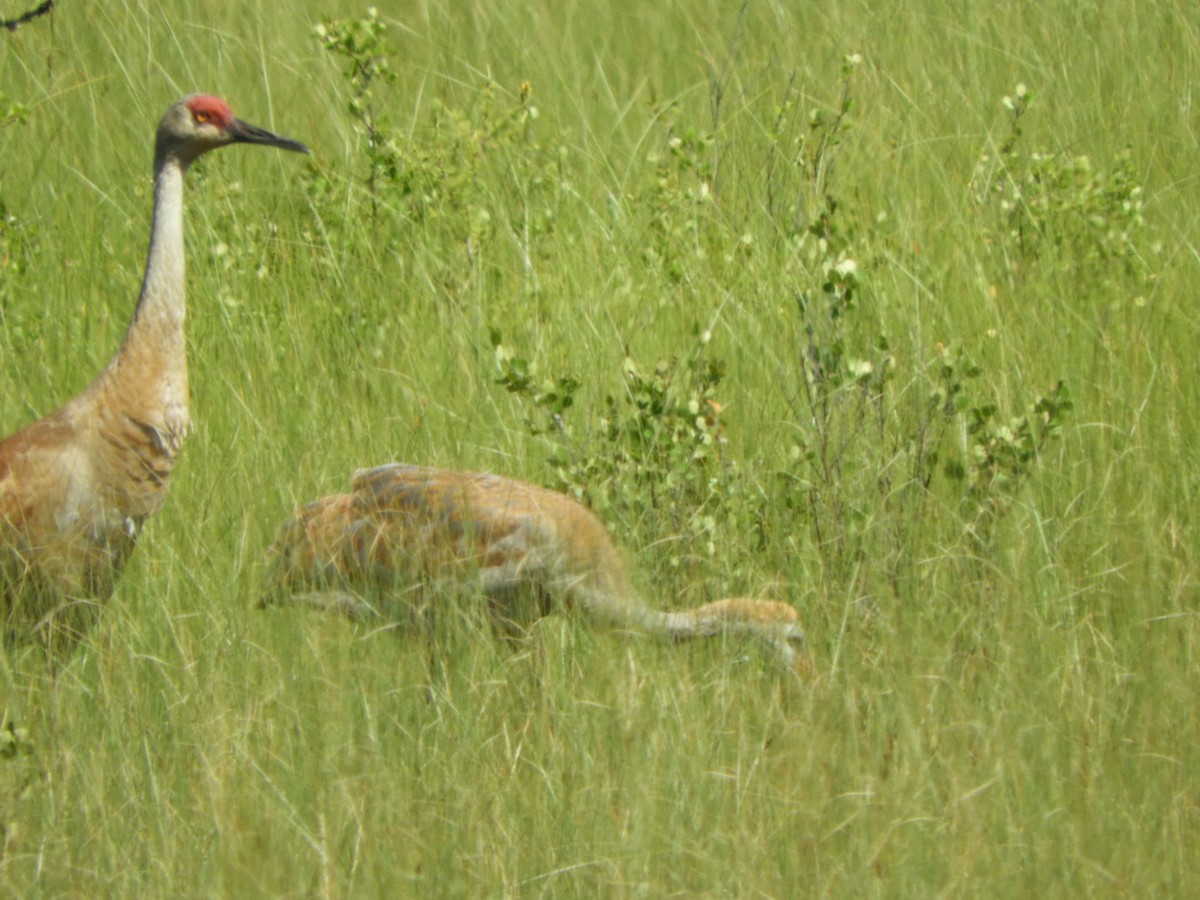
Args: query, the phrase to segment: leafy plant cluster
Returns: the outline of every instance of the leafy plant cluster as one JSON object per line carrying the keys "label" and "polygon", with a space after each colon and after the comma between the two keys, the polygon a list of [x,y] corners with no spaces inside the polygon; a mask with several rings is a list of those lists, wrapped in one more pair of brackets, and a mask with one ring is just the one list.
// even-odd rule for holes
{"label": "leafy plant cluster", "polygon": [[863,60],[859,54],[848,54],[842,60],[840,93],[834,105],[828,107],[818,104],[804,111],[793,74],[775,111],[770,130],[766,168],[766,211],[781,233],[793,240],[807,231],[819,238],[833,226],[832,220],[825,215],[837,212],[837,201],[824,190],[832,180],[839,151],[850,129],[849,116],[855,107],[851,79]]}
{"label": "leafy plant cluster", "polygon": [[[547,177],[555,158],[539,150],[532,131],[540,113],[532,101],[532,86],[523,82],[513,96],[488,78],[473,88],[465,106],[436,97],[412,130],[399,129],[388,114],[392,99],[385,88],[395,81],[394,48],[389,39],[387,25],[372,7],[362,19],[325,19],[315,30],[322,47],[342,63],[342,74],[349,87],[348,110],[362,137],[365,160],[363,176],[366,216],[382,227],[374,230],[387,235],[407,234],[417,224],[425,235],[462,249],[456,260],[441,260],[437,277],[451,297],[459,297],[496,230],[497,202],[481,185],[488,166],[508,166],[507,179],[531,202],[524,205],[535,210],[521,230],[544,231],[553,217],[546,212],[548,201],[539,196],[555,180]],[[330,174],[313,169],[309,193],[329,214],[337,204],[330,202],[337,186]]]}
{"label": "leafy plant cluster", "polygon": [[1026,152],[1020,149],[1022,133],[1021,123],[1034,97],[1024,84],[1018,84],[1012,95],[1002,98],[1009,117],[1009,133],[995,153],[981,154],[972,179],[973,198],[988,219],[990,240],[1010,260],[1046,260],[1066,270],[1114,269],[1142,279],[1150,274],[1152,253],[1144,214],[1145,198],[1129,153],[1122,154],[1108,172],[1096,166],[1088,156],[1041,149]]}
{"label": "leafy plant cluster", "polygon": [[[675,283],[684,281],[692,263],[705,260],[722,244],[723,228],[714,228],[715,198],[712,188],[714,174],[711,164],[712,134],[705,131],[690,127],[680,127],[673,121],[666,126],[663,149],[651,155],[647,161],[655,168],[651,185],[636,196],[637,205],[648,210],[648,235],[641,248],[642,259]],[[660,111],[660,115],[672,117],[670,109]]]}
{"label": "leafy plant cluster", "polygon": [[1058,383],[1020,416],[1006,418],[987,390],[987,375],[963,348],[938,344],[932,357],[901,376],[895,353],[875,311],[887,301],[872,282],[873,247],[884,240],[846,214],[837,198],[833,159],[848,131],[847,115],[853,108],[849,82],[858,58],[847,57],[840,100],[833,115],[810,116],[807,129],[790,144],[790,156],[781,156],[775,164],[802,173],[805,182],[789,201],[775,195],[771,207],[786,212],[788,222],[804,223],[792,239],[799,272],[794,290],[796,346],[788,396],[795,439],[787,465],[781,472],[781,493],[791,510],[806,521],[825,570],[842,583],[855,579],[867,559],[883,561],[892,589],[903,596],[914,575],[912,562],[942,509],[959,507],[961,534],[971,540],[968,554],[989,548],[996,526],[1035,471],[1045,444],[1057,434],[1071,403],[1066,387]]}
{"label": "leafy plant cluster", "polygon": [[840,93],[833,104],[807,103],[793,73],[765,125],[756,125],[757,135],[765,138],[765,146],[748,147],[729,135],[736,130],[725,121],[737,47],[731,47],[725,63],[708,65],[708,127],[683,118],[677,101],[654,108],[655,117],[664,122],[662,145],[645,160],[653,168],[649,185],[632,193],[631,199],[649,218],[638,250],[643,260],[674,284],[686,283],[703,265],[706,276],[724,279],[755,257],[759,240],[775,238],[794,245],[810,228],[828,227],[838,201],[820,192],[833,174],[854,105],[850,79],[862,60],[858,54],[849,54],[842,60]]}
{"label": "leafy plant cluster", "polygon": [[[725,454],[719,389],[725,374],[724,362],[710,353],[711,332],[701,332],[686,357],[658,361],[650,371],[627,355],[620,365],[621,392],[604,396],[602,414],[579,425],[569,413],[582,382],[572,376],[541,376],[537,364],[516,354],[493,327],[491,335],[499,383],[528,406],[525,422],[528,432],[551,440],[548,462],[556,476],[552,486],[615,519],[631,523],[653,514],[661,534],[664,526],[686,536],[689,550],[699,549],[710,559],[718,555],[727,528],[758,518],[763,497]],[[679,565],[679,556],[669,562]]]}
{"label": "leafy plant cluster", "polygon": [[[969,442],[968,466],[962,476],[966,482],[964,504],[974,518],[972,535],[984,547],[992,537],[992,528],[1006,511],[1017,493],[1034,472],[1039,459],[1048,442],[1059,435],[1066,415],[1074,407],[1068,391],[1063,382],[1056,382],[1047,393],[1036,398],[1023,415],[1004,419],[993,402],[968,409],[967,433]],[[949,467],[950,474],[960,474],[958,467]]]}

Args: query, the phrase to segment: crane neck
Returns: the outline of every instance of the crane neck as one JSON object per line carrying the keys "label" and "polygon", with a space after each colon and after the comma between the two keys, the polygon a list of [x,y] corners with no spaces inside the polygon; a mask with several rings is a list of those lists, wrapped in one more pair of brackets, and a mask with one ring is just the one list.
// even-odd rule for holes
{"label": "crane neck", "polygon": [[152,227],[145,271],[135,311],[118,352],[86,393],[78,399],[83,403],[109,403],[156,419],[167,413],[177,429],[186,430],[188,399],[188,381],[185,335],[185,320],[184,181],[187,162],[172,154],[158,152],[155,159]]}
{"label": "crane neck", "polygon": [[126,345],[143,331],[149,332],[163,350],[183,350],[185,307],[185,254],[183,234],[184,177],[187,166],[174,155],[159,155],[155,163],[153,216],[147,261],[139,298],[125,341]]}

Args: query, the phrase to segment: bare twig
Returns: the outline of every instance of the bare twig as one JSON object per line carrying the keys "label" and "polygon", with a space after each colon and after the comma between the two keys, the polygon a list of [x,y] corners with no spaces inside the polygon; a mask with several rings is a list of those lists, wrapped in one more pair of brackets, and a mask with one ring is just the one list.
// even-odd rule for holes
{"label": "bare twig", "polygon": [[35,8],[27,11],[16,17],[11,19],[0,20],[0,25],[12,32],[16,31],[19,27],[35,19],[51,12],[54,6],[54,0],[45,0]]}

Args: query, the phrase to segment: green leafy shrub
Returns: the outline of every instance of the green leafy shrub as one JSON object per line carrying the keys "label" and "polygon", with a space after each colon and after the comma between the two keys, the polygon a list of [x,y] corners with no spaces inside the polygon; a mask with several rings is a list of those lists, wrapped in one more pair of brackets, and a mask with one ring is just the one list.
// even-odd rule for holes
{"label": "green leafy shrub", "polygon": [[531,434],[550,437],[551,449],[547,460],[555,474],[554,487],[603,512],[608,518],[632,524],[651,515],[675,532],[687,535],[687,544],[712,559],[729,540],[729,531],[754,518],[761,497],[725,453],[718,389],[724,375],[724,363],[710,354],[711,333],[701,332],[687,357],[659,361],[650,372],[627,355],[620,365],[622,392],[605,396],[603,412],[577,426],[567,417],[581,382],[571,376],[539,377],[536,364],[520,357],[502,343],[500,331],[492,329],[492,340],[499,376],[496,381],[527,404],[526,426]]}
{"label": "green leafy shrub", "polygon": [[795,437],[787,465],[780,471],[780,492],[790,512],[806,524],[825,571],[839,586],[856,581],[869,560],[881,567],[897,596],[910,595],[918,577],[913,565],[937,531],[929,520],[946,508],[958,508],[968,557],[990,549],[995,528],[1036,470],[1043,448],[1058,432],[1071,404],[1065,385],[1057,384],[1022,416],[1004,419],[997,401],[985,392],[986,373],[961,347],[952,350],[938,344],[932,357],[901,373],[889,339],[871,312],[886,301],[871,281],[877,244],[887,241],[853,218],[838,200],[829,159],[849,134],[845,115],[851,108],[849,62],[837,115],[813,118],[798,147],[809,189],[798,193],[808,202],[787,216],[807,223],[794,240],[799,276],[795,290],[796,346],[789,397]]}
{"label": "green leafy shrub", "polygon": [[[485,75],[476,83],[455,87],[455,98],[432,96],[410,125],[399,129],[388,114],[395,102],[387,87],[393,83],[395,50],[388,37],[387,25],[373,8],[361,19],[325,19],[315,30],[322,47],[339,60],[349,91],[347,110],[362,138],[364,162],[358,181],[361,191],[350,191],[350,204],[339,176],[314,164],[310,169],[309,196],[322,218],[322,232],[343,232],[341,245],[350,257],[369,251],[406,273],[417,273],[436,286],[447,300],[460,301],[472,286],[515,270],[527,275],[526,287],[537,290],[536,274],[531,264],[537,240],[552,231],[555,205],[565,196],[558,170],[566,150],[557,144],[545,150],[535,138],[539,114],[529,82],[507,91]],[[495,240],[504,231],[521,237],[518,263],[499,258],[512,251],[511,243]],[[363,230],[362,219],[373,225]]]}
{"label": "green leafy shrub", "polygon": [[1087,156],[1042,149],[1025,152],[1020,149],[1021,121],[1032,101],[1032,93],[1020,83],[1013,94],[1002,99],[1009,116],[1009,133],[996,152],[981,154],[972,181],[972,194],[987,222],[987,235],[992,244],[1009,262],[1043,260],[1058,268],[1073,271],[1116,269],[1134,277],[1146,277],[1151,271],[1152,252],[1145,220],[1145,197],[1128,152],[1119,156],[1110,170],[1099,167]]}

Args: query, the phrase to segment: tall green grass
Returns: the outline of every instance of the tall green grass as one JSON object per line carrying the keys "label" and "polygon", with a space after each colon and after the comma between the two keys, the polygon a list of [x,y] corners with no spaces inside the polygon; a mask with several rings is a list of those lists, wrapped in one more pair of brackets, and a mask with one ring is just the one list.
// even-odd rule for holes
{"label": "tall green grass", "polygon": [[[1046,3],[1023,14],[953,3],[733,5],[692,1],[673,4],[416,4],[380,9],[393,77],[372,82],[369,109],[391,138],[399,176],[368,189],[370,149],[340,57],[323,49],[312,27],[367,16],[351,3],[70,4],[2,39],[0,91],[29,115],[0,129],[4,253],[0,263],[0,430],[9,433],[83,387],[118,345],[135,298],[148,228],[150,140],[159,113],[181,93],[201,89],[226,95],[240,115],[311,144],[313,161],[236,148],[204,160],[188,178],[189,330],[196,428],[166,507],[151,525],[97,631],[55,672],[29,649],[0,656],[0,888],[8,895],[323,895],[1194,895],[1190,848],[1200,843],[1196,527],[1198,397],[1196,115],[1200,20],[1188,4]],[[773,594],[796,604],[808,631],[815,675],[798,681],[740,643],[667,647],[552,616],[513,646],[464,623],[406,640],[319,616],[255,610],[266,545],[295,503],[344,487],[351,469],[393,459],[490,470],[577,490],[595,503],[630,556],[651,603],[691,605],[728,593]],[[675,401],[699,396],[689,361],[708,331],[703,358],[721,361],[719,443],[693,465],[687,435],[636,452],[604,431],[603,416],[657,427],[675,414],[638,414],[625,358],[646,375],[662,360]],[[1074,398],[1061,426],[1004,485],[985,480],[970,416],[994,404],[996,424],[1021,415],[1061,380]],[[985,154],[993,180],[1059,204],[1024,239],[979,178]],[[830,326],[822,287],[839,253],[857,262],[851,307]],[[1123,221],[1124,187],[1139,187],[1144,219],[1115,259],[1097,257],[1098,240]],[[843,379],[817,408],[804,399],[813,350],[841,353]],[[954,371],[961,409],[937,416],[939,348],[970,358]],[[541,383],[569,376],[578,384],[558,430],[537,398]],[[491,338],[536,368],[529,390],[506,391]],[[809,130],[810,112],[836,117],[852,52],[843,130]],[[667,461],[640,482],[637,466],[586,469],[620,455]],[[1011,99],[1021,83],[1032,92],[1010,155]],[[808,230],[833,198],[827,258]],[[1037,153],[1063,181],[1027,179]]]}

